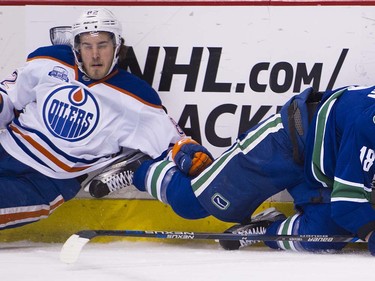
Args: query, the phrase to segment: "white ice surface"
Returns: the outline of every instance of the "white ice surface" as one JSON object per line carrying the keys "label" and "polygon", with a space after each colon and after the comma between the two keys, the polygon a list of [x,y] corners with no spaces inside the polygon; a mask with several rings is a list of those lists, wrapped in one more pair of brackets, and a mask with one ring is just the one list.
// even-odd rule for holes
{"label": "white ice surface", "polygon": [[149,280],[156,281],[183,280],[196,281],[201,280],[208,281],[215,280],[236,281],[243,280],[266,281],[319,281],[330,280],[341,281],[374,280],[375,259],[367,251],[351,249],[339,254],[316,254],[276,251],[263,247],[250,247],[236,251],[225,251],[216,244],[211,243],[191,242],[176,244],[142,241],[122,241],[109,243],[90,243],[85,246],[76,264],[64,264],[59,259],[59,255],[62,244],[45,244],[25,242],[5,243],[0,243],[0,281],[86,281]]}

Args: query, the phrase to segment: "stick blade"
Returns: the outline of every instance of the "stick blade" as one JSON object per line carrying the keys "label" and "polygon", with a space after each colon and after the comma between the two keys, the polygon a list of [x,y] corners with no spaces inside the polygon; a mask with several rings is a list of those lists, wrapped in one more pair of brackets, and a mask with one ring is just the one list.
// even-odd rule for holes
{"label": "stick blade", "polygon": [[75,263],[78,259],[81,252],[83,248],[90,240],[90,238],[81,237],[81,236],[77,234],[72,234],[67,240],[62,247],[60,254],[60,260],[65,263],[70,264]]}

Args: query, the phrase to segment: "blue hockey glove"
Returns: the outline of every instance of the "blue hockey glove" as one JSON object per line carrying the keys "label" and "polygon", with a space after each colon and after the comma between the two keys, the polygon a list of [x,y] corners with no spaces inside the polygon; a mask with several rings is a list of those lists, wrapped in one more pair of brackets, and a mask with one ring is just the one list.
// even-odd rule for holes
{"label": "blue hockey glove", "polygon": [[177,142],[174,146],[172,150],[172,157],[174,161],[180,170],[187,175],[191,176],[195,176],[199,175],[202,171],[212,163],[213,158],[209,151],[204,147],[195,141],[191,139],[186,138]]}
{"label": "blue hockey glove", "polygon": [[375,230],[370,236],[368,240],[368,247],[369,251],[371,254],[371,255],[375,256]]}

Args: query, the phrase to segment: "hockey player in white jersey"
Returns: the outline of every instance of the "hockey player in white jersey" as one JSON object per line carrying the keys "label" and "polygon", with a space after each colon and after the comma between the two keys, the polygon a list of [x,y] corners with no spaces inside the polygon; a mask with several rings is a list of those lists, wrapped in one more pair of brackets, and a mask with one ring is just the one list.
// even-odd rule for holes
{"label": "hockey player in white jersey", "polygon": [[[119,61],[124,59],[125,48],[120,21],[110,11],[101,8],[86,10],[72,26],[72,41],[70,45],[56,45],[38,48],[28,56],[26,64],[15,71],[0,83],[0,169],[0,229],[15,227],[47,217],[59,206],[76,195],[81,186],[80,182],[97,171],[108,170],[108,166],[115,166],[132,163],[128,168],[127,182],[131,183],[132,174],[143,160],[166,156],[170,147],[185,136],[163,109],[159,96],[146,82],[118,67]],[[92,196],[101,197],[116,189],[116,185],[112,185],[104,192],[92,192]],[[93,182],[101,181],[103,176]]]}

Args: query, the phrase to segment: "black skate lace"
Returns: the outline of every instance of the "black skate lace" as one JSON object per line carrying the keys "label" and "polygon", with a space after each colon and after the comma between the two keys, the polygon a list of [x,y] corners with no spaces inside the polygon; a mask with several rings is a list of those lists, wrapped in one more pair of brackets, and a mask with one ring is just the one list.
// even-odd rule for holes
{"label": "black skate lace", "polygon": [[[246,229],[238,231],[237,233],[241,235],[261,235],[265,234],[266,230],[266,228],[264,227],[256,227],[254,228]],[[258,240],[241,240],[239,241],[241,246],[246,246],[261,242]]]}
{"label": "black skate lace", "polygon": [[120,173],[116,174],[110,176],[104,180],[104,183],[106,183],[111,193],[115,191],[131,185],[133,181],[133,176],[134,172],[132,171],[127,170]]}

